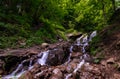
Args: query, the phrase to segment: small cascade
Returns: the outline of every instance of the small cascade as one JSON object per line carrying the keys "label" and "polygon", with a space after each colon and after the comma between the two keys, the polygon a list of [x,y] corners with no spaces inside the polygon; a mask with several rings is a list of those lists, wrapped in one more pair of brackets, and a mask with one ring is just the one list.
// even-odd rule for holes
{"label": "small cascade", "polygon": [[15,70],[10,74],[2,78],[3,79],[18,78],[26,71],[23,69],[23,63],[26,61],[24,61],[20,63],[16,69],[17,70]]}
{"label": "small cascade", "polygon": [[73,46],[71,46],[70,49],[70,53],[74,52],[73,51]]}
{"label": "small cascade", "polygon": [[[4,77],[1,78],[4,79],[13,79],[11,78],[15,79],[13,78],[17,79],[24,73],[26,72],[26,69],[24,69],[24,65],[23,64],[27,62],[27,60],[23,60],[25,61],[22,61],[14,71],[10,74]],[[29,64],[28,69],[29,70],[33,68],[32,64],[33,60],[30,60]]]}
{"label": "small cascade", "polygon": [[84,58],[77,66],[77,68],[72,72],[75,73],[79,70],[77,69],[79,69],[84,65],[85,61]]}
{"label": "small cascade", "polygon": [[31,58],[28,70],[30,70],[34,67],[32,65],[33,61]]}
{"label": "small cascade", "polygon": [[42,57],[38,59],[38,63],[42,65],[46,65],[46,60],[48,56],[49,52],[49,50],[41,53],[39,53],[41,54],[37,56],[43,55],[42,56]]}
{"label": "small cascade", "polygon": [[[33,68],[33,60],[32,59],[29,60],[29,65],[27,66],[27,69],[24,69],[24,63],[26,63],[27,62],[27,60],[22,61],[18,66],[11,74],[7,75],[5,77],[2,77],[2,79],[11,79],[12,78],[18,79],[23,73],[25,73],[27,70],[31,70]],[[46,59],[47,59],[49,53],[49,50],[48,51],[42,52],[42,53],[38,54],[38,57],[40,57],[37,61],[38,63],[42,65],[46,65]],[[41,56],[41,57],[40,56]]]}
{"label": "small cascade", "polygon": [[71,61],[71,54],[73,51],[73,46],[71,46],[69,50],[70,50],[70,54],[69,54],[67,62],[64,63],[67,64]]}
{"label": "small cascade", "polygon": [[[82,68],[82,66],[86,63],[86,59],[85,59],[87,56],[86,52],[85,47],[89,45],[88,44],[92,39],[92,38],[96,36],[97,32],[95,31],[93,31],[89,37],[89,39],[87,34],[85,34],[83,35],[77,39],[75,44],[73,45],[81,46],[83,48],[81,50],[83,54],[80,58],[81,58],[81,60],[77,66],[74,70],[73,72],[75,75],[77,71]],[[72,74],[73,73],[71,73],[67,75],[66,74],[65,79],[69,79],[70,76],[71,78]],[[73,52],[72,49],[73,51],[73,46],[70,47],[70,52],[71,52]],[[70,58],[69,56],[69,60],[68,60],[69,62]],[[71,53],[70,54],[71,57]]]}
{"label": "small cascade", "polygon": [[89,41],[92,41],[92,38],[96,36],[97,35],[97,31],[93,31],[90,36]]}

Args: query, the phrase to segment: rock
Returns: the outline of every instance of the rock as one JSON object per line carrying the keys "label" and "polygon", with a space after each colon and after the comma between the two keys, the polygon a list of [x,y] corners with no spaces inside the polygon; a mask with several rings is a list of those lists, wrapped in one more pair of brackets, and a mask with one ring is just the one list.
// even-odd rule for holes
{"label": "rock", "polygon": [[120,49],[120,41],[118,41],[116,45],[116,48],[119,49]]}
{"label": "rock", "polygon": [[45,48],[49,46],[49,44],[47,43],[42,43],[41,46],[43,48]]}
{"label": "rock", "polygon": [[117,63],[117,68],[120,73],[120,63]]}
{"label": "rock", "polygon": [[37,63],[35,64],[34,65],[34,66],[30,71],[33,73],[40,71],[40,69],[38,69],[42,66],[41,65]]}
{"label": "rock", "polygon": [[83,53],[77,52],[76,53],[74,52],[72,53],[71,54],[71,58],[79,58],[82,54]]}
{"label": "rock", "polygon": [[57,75],[53,75],[48,79],[64,79],[62,78]]}
{"label": "rock", "polygon": [[100,63],[104,66],[107,66],[107,62],[104,60],[103,59]]}
{"label": "rock", "polygon": [[69,73],[73,72],[76,67],[77,67],[77,63],[71,62],[71,64],[70,62],[66,68],[66,71]]}
{"label": "rock", "polygon": [[115,72],[114,77],[113,79],[120,79],[120,74],[116,74]]}
{"label": "rock", "polygon": [[74,58],[72,62],[77,63],[81,62],[80,61],[80,59],[76,59]]}
{"label": "rock", "polygon": [[65,62],[66,59],[68,58],[69,54],[68,52],[63,49],[63,48],[60,47],[49,51],[48,57],[46,61],[46,64],[54,66],[59,65]]}
{"label": "rock", "polygon": [[62,73],[60,69],[57,68],[53,70],[53,74],[57,74],[58,75],[59,73],[59,76],[62,76]]}
{"label": "rock", "polygon": [[93,58],[88,54],[87,53],[83,55],[83,59],[87,62],[93,62]]}
{"label": "rock", "polygon": [[82,36],[82,33],[78,32],[79,33],[70,33],[66,35],[69,39],[75,40],[79,37]]}
{"label": "rock", "polygon": [[38,78],[42,76],[45,76],[45,71],[42,71],[40,72],[36,74],[35,73],[35,78]]}
{"label": "rock", "polygon": [[94,67],[92,71],[92,73],[96,75],[100,75],[101,73],[100,69],[96,67]]}
{"label": "rock", "polygon": [[110,58],[106,61],[108,65],[109,64],[114,64],[115,63],[115,59],[114,58]]}
{"label": "rock", "polygon": [[20,45],[25,46],[27,44],[25,42],[21,42]]}
{"label": "rock", "polygon": [[27,52],[34,55],[34,54],[38,54],[39,52],[37,50],[33,49],[29,49],[28,51],[27,49]]}
{"label": "rock", "polygon": [[24,73],[22,76],[21,76],[17,79],[34,79],[32,74],[29,72]]}
{"label": "rock", "polygon": [[63,75],[60,69],[57,68],[53,70],[53,75],[49,78],[52,79],[63,79]]}
{"label": "rock", "polygon": [[1,76],[4,72],[4,70],[2,69],[0,69],[0,74]]}
{"label": "rock", "polygon": [[84,68],[86,71],[90,71],[94,69],[94,67],[88,63],[85,63],[84,66]]}
{"label": "rock", "polygon": [[81,49],[82,51],[82,47],[81,46],[73,45],[73,47],[72,51],[75,52],[82,52]]}
{"label": "rock", "polygon": [[66,70],[68,73],[72,73],[74,69],[73,70],[74,67],[70,65],[69,64],[66,68]]}

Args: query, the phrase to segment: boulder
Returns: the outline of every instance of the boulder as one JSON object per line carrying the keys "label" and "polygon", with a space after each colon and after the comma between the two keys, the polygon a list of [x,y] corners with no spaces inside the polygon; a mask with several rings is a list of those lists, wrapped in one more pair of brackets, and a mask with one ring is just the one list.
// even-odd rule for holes
{"label": "boulder", "polygon": [[49,46],[49,44],[47,43],[42,43],[41,46],[43,48],[45,48]]}
{"label": "boulder", "polygon": [[69,55],[69,52],[64,49],[65,48],[59,47],[61,48],[57,48],[49,51],[48,57],[46,61],[46,64],[54,66],[61,64],[63,64],[65,62]]}

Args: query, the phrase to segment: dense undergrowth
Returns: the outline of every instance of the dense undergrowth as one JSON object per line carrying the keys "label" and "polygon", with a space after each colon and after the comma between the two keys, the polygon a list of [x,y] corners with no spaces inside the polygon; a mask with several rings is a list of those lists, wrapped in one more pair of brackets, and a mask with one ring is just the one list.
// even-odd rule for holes
{"label": "dense undergrowth", "polygon": [[68,33],[86,32],[90,32],[94,30],[98,30],[98,31],[105,27],[107,25],[110,18],[114,12],[115,8],[116,5],[120,5],[118,1],[115,2],[114,0],[93,0],[95,1],[87,0],[35,0],[37,1],[31,0],[1,0],[0,3],[0,48],[5,48],[9,47],[13,48],[30,46],[33,45],[40,44],[43,42],[53,43],[54,42],[58,40],[58,38],[62,38],[66,40],[67,40],[66,36],[64,36]]}

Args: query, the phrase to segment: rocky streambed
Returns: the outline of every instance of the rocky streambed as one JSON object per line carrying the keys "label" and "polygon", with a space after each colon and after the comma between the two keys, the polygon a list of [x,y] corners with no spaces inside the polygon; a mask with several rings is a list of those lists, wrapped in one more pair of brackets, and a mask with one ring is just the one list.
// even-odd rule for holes
{"label": "rocky streambed", "polygon": [[[96,36],[96,30],[89,35],[85,34],[79,36],[73,43],[69,42],[61,41],[57,43],[53,44],[49,44],[45,43],[41,46],[37,46],[25,49],[11,50],[10,49],[6,50],[0,50],[0,74],[2,79],[42,79],[110,79],[109,74],[105,72],[105,68],[110,61],[111,63],[111,60],[107,62],[102,62],[101,66],[93,63],[94,59],[94,58],[90,56],[88,51],[85,50],[89,47],[89,42],[91,42],[93,37]],[[112,77],[111,79],[113,79]]]}

